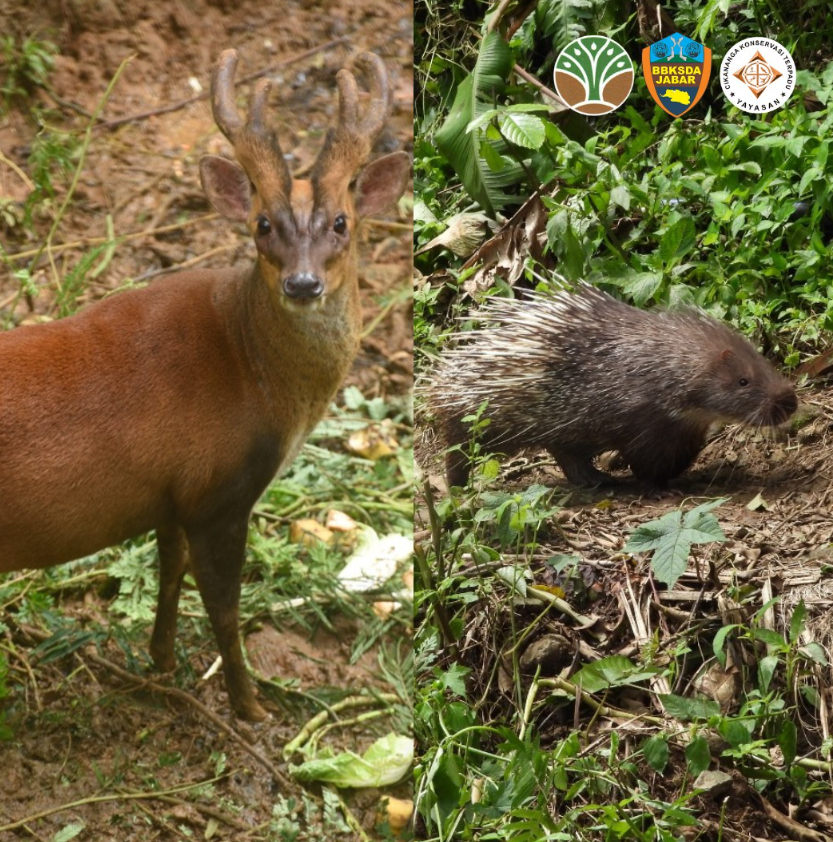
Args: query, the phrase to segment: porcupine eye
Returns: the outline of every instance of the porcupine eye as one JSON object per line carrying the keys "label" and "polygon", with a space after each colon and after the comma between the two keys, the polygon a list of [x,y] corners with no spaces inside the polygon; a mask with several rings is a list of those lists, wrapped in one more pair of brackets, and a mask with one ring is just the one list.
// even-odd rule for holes
{"label": "porcupine eye", "polygon": [[740,387],[745,387],[749,385],[749,383],[748,379],[744,378],[740,378],[738,382]]}

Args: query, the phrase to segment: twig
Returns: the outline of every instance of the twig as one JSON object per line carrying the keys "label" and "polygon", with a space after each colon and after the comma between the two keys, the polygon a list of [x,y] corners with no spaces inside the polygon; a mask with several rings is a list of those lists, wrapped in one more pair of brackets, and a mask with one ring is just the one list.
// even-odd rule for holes
{"label": "twig", "polygon": [[74,111],[89,120],[92,115],[79,104],[62,98],[48,85],[41,85],[42,90],[58,105],[66,109]]}
{"label": "twig", "polygon": [[[124,680],[146,687],[153,692],[175,697],[195,707],[202,715],[235,740],[273,775],[277,781],[287,788],[291,788],[290,782],[277,768],[240,734],[233,729],[212,711],[191,695],[177,688],[166,687],[127,671],[92,651],[84,654],[89,660]],[[50,636],[36,627],[20,624],[21,630],[37,640],[44,640]]]}
{"label": "twig", "polygon": [[5,156],[0,149],[0,162],[6,165],[16,173],[31,192],[36,187],[26,174],[12,161]]}
{"label": "twig", "polygon": [[287,788],[292,788],[289,780],[265,757],[250,743],[216,714],[187,692],[171,687],[167,687],[133,674],[93,652],[88,652],[87,656],[90,660],[125,680],[140,684],[155,692],[174,697],[183,701],[195,708],[206,718],[238,742],[252,756],[272,774],[277,781]]}
{"label": "twig", "polygon": [[509,26],[504,34],[506,40],[509,42],[525,20],[538,4],[538,0],[531,0],[512,20],[512,22]]}
{"label": "twig", "polygon": [[340,792],[335,790],[341,806],[343,814],[348,825],[362,842],[370,842],[370,838],[364,830],[360,822],[354,815]]}
{"label": "twig", "polygon": [[54,263],[53,254],[51,247],[53,238],[78,184],[92,136],[93,122],[100,113],[112,92],[127,64],[133,59],[132,55],[126,58],[119,66],[99,101],[88,125],[81,146],[79,158],[72,181],[62,204],[56,215],[48,234],[45,240],[37,251],[30,265],[30,274],[34,269],[44,249],[47,250],[53,271],[53,275],[60,289],[60,284],[57,268]]}
{"label": "twig", "polygon": [[513,69],[515,73],[529,83],[538,88],[541,93],[552,100],[561,105],[567,107],[565,101],[556,93],[544,85],[534,76],[518,64],[515,64]]}
{"label": "twig", "polygon": [[490,18],[486,33],[491,33],[496,29],[508,7],[511,4],[512,0],[500,0],[497,7]]}
{"label": "twig", "polygon": [[18,651],[13,647],[4,645],[0,645],[0,650],[5,650],[9,655],[19,659],[22,664],[24,669],[28,676],[31,683],[34,699],[36,712],[41,713],[43,709],[36,678],[31,665],[28,660]]}
{"label": "twig", "polygon": [[[113,129],[128,123],[141,121],[151,117],[176,111],[208,98],[210,94],[208,90],[198,95],[173,103],[143,112],[97,123],[95,128]],[[349,42],[348,37],[340,37],[310,49],[288,59],[270,65],[240,78],[236,84],[243,84],[275,71],[303,60],[315,54]]]}
{"label": "twig", "polygon": [[148,818],[151,824],[158,825],[167,834],[166,838],[177,839],[183,840],[183,842],[190,842],[190,837],[187,836],[164,815],[153,805],[145,805],[140,801],[136,801],[136,808]]}
{"label": "twig", "polygon": [[608,718],[635,722],[640,721],[663,727],[668,725],[667,721],[660,717],[639,713],[635,713],[604,705],[596,700],[592,695],[584,691],[578,686],[564,679],[556,677],[554,678],[541,678],[538,682],[541,687],[549,687],[560,690],[574,696],[593,710],[596,716],[603,716]]}
{"label": "twig", "polygon": [[372,696],[368,695],[352,696],[343,699],[317,714],[307,721],[296,736],[285,744],[283,751],[284,758],[289,759],[295,752],[300,751],[302,747],[312,740],[316,733],[324,727],[329,716],[335,717],[343,711],[359,707],[366,707],[381,702],[388,704],[394,704],[401,700],[396,694],[388,693],[380,693]]}
{"label": "twig", "polygon": [[187,784],[169,789],[162,792],[140,792],[93,796],[53,807],[12,823],[0,826],[0,832],[12,830],[51,815],[94,803],[148,799],[157,799],[161,796],[182,792],[201,787],[222,780],[224,774],[211,779]]}
{"label": "twig", "polygon": [[[179,230],[219,218],[219,213],[211,213],[202,216],[150,230],[145,230],[119,236],[119,241],[129,241]],[[52,253],[54,254],[75,248],[105,244],[110,241],[108,237],[93,237],[60,244],[52,247]],[[20,260],[39,253],[42,248],[36,248],[25,251],[5,255],[6,260]]]}
{"label": "twig", "polygon": [[220,246],[203,253],[181,263],[167,267],[146,272],[134,279],[135,282],[145,281],[157,276],[179,271],[188,268],[201,262],[217,254],[233,250],[238,248],[239,244]]}
{"label": "twig", "polygon": [[363,339],[370,335],[385,318],[394,307],[408,301],[412,294],[412,288],[409,281],[408,286],[400,289],[396,295],[380,310],[363,330],[361,337]]}
{"label": "twig", "polygon": [[248,825],[235,817],[225,812],[208,805],[193,801],[173,797],[166,795],[160,795],[158,800],[178,806],[185,806],[193,808],[202,813],[234,828],[241,831],[249,831],[252,829]]}

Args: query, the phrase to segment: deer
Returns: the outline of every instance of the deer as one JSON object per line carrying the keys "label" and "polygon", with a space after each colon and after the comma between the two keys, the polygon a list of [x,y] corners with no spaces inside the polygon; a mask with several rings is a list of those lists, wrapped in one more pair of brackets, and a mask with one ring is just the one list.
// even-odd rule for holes
{"label": "deer", "polygon": [[361,328],[357,232],[361,221],[396,204],[410,177],[410,158],[403,150],[370,160],[373,144],[383,127],[390,107],[389,80],[381,57],[361,52],[353,62],[366,80],[369,97],[361,95],[353,70],[337,72],[338,115],[307,178],[293,178],[266,112],[270,80],[257,81],[245,120],[237,109],[233,92],[238,52],[225,50],[212,73],[210,97],[214,120],[233,148],[236,161],[208,154],[198,163],[202,186],[213,208],[227,220],[246,223],[257,249],[253,265],[179,271],[142,287],[104,298],[59,321],[13,328],[0,335],[0,571],[43,568],[84,557],[135,536],[155,531],[160,569],[156,614],[148,648],[155,667],[164,672],[176,670],[175,639],[180,591],[186,570],[192,571],[217,642],[231,710],[241,719],[260,722],[269,715],[258,700],[243,659],[239,628],[239,598],[249,519],[256,503],[272,479],[287,467],[329,406],[358,352]]}

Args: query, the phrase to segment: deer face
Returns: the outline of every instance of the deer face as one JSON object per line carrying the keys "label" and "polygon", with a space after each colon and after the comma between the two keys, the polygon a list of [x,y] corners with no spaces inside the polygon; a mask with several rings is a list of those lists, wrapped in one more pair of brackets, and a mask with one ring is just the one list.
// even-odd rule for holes
{"label": "deer face", "polygon": [[343,69],[337,76],[340,98],[339,124],[329,133],[309,180],[291,179],[275,133],[265,127],[263,115],[270,83],[262,79],[256,87],[246,123],[241,119],[233,103],[233,77],[237,59],[235,51],[225,51],[212,78],[212,100],[215,122],[234,145],[239,164],[217,156],[206,156],[199,162],[203,186],[215,209],[227,218],[247,222],[258,250],[260,274],[283,306],[290,309],[319,308],[344,285],[356,283],[355,231],[361,219],[384,209],[397,200],[405,188],[410,166],[408,156],[403,152],[387,155],[362,168],[387,114],[389,96],[385,68],[378,56],[361,53],[356,62],[364,68],[370,85],[370,103],[363,115],[359,115],[357,85],[352,73]]}

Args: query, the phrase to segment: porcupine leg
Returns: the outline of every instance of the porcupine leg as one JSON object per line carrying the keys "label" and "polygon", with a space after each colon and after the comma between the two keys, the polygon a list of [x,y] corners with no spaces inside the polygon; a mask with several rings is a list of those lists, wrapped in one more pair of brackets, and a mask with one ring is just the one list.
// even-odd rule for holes
{"label": "porcupine leg", "polygon": [[568,481],[572,484],[585,487],[594,487],[615,482],[613,477],[595,468],[593,464],[593,458],[595,454],[570,448],[547,447],[548,451],[558,464]]}
{"label": "porcupine leg", "polygon": [[[454,449],[446,451],[445,456],[446,478],[449,487],[453,486],[464,487],[468,481],[471,467],[469,458],[464,449],[467,439],[467,432],[461,421],[456,419],[448,419],[442,426],[442,433],[447,446]],[[454,447],[459,444],[459,448]]]}
{"label": "porcupine leg", "polygon": [[449,487],[454,486],[463,487],[467,484],[470,473],[470,465],[469,460],[465,454],[458,450],[453,450],[446,453],[445,459],[447,483]]}
{"label": "porcupine leg", "polygon": [[676,427],[671,429],[663,430],[648,441],[622,449],[622,455],[630,466],[635,477],[644,482],[648,482],[660,488],[689,468],[703,447],[707,428],[702,430],[688,427]]}

